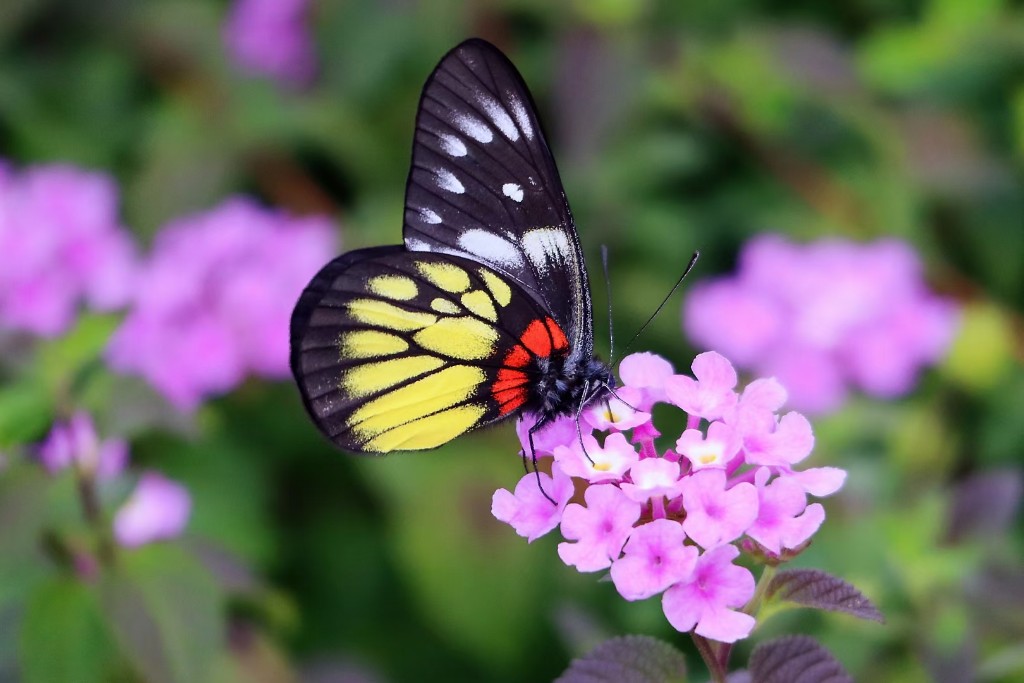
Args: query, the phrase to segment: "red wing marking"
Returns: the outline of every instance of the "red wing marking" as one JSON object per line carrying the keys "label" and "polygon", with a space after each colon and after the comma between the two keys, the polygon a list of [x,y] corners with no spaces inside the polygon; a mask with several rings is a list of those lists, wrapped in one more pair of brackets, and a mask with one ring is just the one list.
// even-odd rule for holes
{"label": "red wing marking", "polygon": [[527,401],[530,377],[522,369],[526,367],[532,357],[548,357],[555,351],[565,351],[568,347],[567,338],[556,322],[549,317],[543,320],[538,319],[531,322],[520,338],[520,342],[511,349],[503,360],[503,367],[498,370],[497,377],[491,388],[492,395],[499,405],[499,415],[504,416],[516,410]]}
{"label": "red wing marking", "polygon": [[553,349],[563,351],[568,349],[568,341],[564,333],[553,319],[547,318],[545,322],[555,348]]}
{"label": "red wing marking", "polygon": [[544,321],[538,319],[531,322],[526,329],[520,339],[521,343],[531,352],[536,356],[543,357],[550,356],[552,348],[551,344],[552,340],[552,336],[548,328],[545,326]]}

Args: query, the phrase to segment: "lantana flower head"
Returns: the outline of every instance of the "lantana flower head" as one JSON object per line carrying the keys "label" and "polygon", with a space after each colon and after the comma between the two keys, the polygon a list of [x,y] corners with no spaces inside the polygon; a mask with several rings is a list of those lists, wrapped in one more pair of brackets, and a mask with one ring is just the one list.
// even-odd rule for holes
{"label": "lantana flower head", "polygon": [[[661,595],[664,614],[673,627],[722,642],[734,642],[750,634],[755,619],[740,610],[753,597],[755,582],[750,570],[735,562],[742,548],[755,558],[782,561],[798,553],[824,521],[824,508],[807,497],[828,495],[840,489],[846,473],[836,468],[799,468],[814,446],[810,424],[800,413],[784,412],[787,391],[774,379],[759,379],[740,389],[732,363],[714,351],[696,357],[692,376],[674,373],[669,362],[652,354],[636,354],[623,359],[622,387],[583,414],[606,413],[616,419],[562,419],[533,434],[532,453],[553,473],[527,473],[513,492],[502,489],[494,494],[492,512],[530,541],[558,527],[565,541],[558,545],[559,558],[582,573],[607,570],[618,593],[628,601]],[[685,410],[671,431],[665,424],[653,427],[650,409],[659,402]],[[529,430],[536,419],[526,415],[517,427],[525,456],[531,453]],[[661,432],[670,448],[661,449],[655,441]]]}
{"label": "lantana flower head", "polygon": [[207,212],[176,220],[159,232],[149,260],[138,282],[132,309],[111,341],[106,358],[115,371],[140,374],[176,406],[186,411],[197,406],[204,397],[231,390],[249,374],[274,379],[288,376],[288,327],[292,309],[305,284],[336,251],[331,223],[320,217],[296,217],[262,207],[249,200],[236,197]]}
{"label": "lantana flower head", "polygon": [[119,190],[108,175],[61,164],[32,166],[19,171],[0,161],[0,326],[47,337],[57,336],[72,326],[81,303],[96,311],[109,311],[123,306],[128,301],[136,265],[136,248],[129,233],[118,219]]}
{"label": "lantana flower head", "polygon": [[191,511],[191,497],[184,486],[167,478],[158,472],[149,471],[142,474],[132,494],[114,516],[113,525],[114,536],[120,544],[126,547],[137,547],[148,543],[176,538],[185,530]]}
{"label": "lantana flower head", "polygon": [[955,332],[958,314],[953,303],[930,292],[924,281],[921,263],[909,244],[892,239],[863,244],[834,238],[805,245],[794,244],[777,235],[763,235],[748,242],[741,253],[736,274],[694,286],[684,311],[684,329],[697,344],[722,351],[740,367],[777,378],[787,389],[791,407],[811,413],[823,413],[839,408],[850,388],[857,388],[874,397],[889,398],[910,392],[921,369],[941,359]]}

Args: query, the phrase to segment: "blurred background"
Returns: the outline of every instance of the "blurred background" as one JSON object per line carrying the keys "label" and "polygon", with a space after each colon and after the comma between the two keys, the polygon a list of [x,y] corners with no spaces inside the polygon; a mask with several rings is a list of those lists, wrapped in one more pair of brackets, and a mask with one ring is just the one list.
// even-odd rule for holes
{"label": "blurred background", "polygon": [[[624,341],[644,322],[698,248],[703,255],[690,277],[633,348],[661,353],[682,373],[701,347],[682,328],[684,301],[702,281],[735,272],[746,241],[769,232],[793,241],[900,239],[917,253],[923,286],[959,311],[947,345],[899,396],[867,396],[854,386],[840,404],[812,416],[818,443],[808,464],[848,469],[846,488],[825,502],[828,520],[796,565],[822,568],[858,586],[887,616],[885,625],[807,611],[788,611],[761,624],[752,642],[785,633],[811,633],[860,681],[1024,681],[1024,571],[1019,507],[1024,416],[1024,4],[1010,0],[664,1],[156,0],[4,0],[0,5],[0,268],[8,272],[0,323],[0,681],[398,681],[429,680],[552,681],[572,659],[613,634],[644,633],[690,648],[665,620],[657,599],[627,604],[597,575],[582,575],[559,562],[554,535],[529,544],[489,514],[493,491],[513,487],[523,471],[511,424],[467,436],[434,452],[363,460],[334,451],[307,419],[280,356],[262,360],[244,343],[282,337],[291,303],[315,268],[342,250],[399,242],[415,112],[422,84],[442,54],[468,36],[485,37],[507,52],[533,91],[575,215],[593,281],[598,350],[607,355],[607,323],[598,251],[608,244],[615,329]],[[91,281],[66,296],[74,313],[39,323],[40,289],[14,302],[14,270],[34,252],[23,244],[93,210],[104,214],[125,274],[105,300]],[[97,468],[55,466],[52,428],[83,410],[92,417],[101,442],[123,440],[130,464],[105,480]],[[129,504],[145,521],[163,516],[169,503],[139,513],[145,472],[187,494],[187,526],[132,542],[115,521],[115,541],[103,530]],[[232,320],[239,347],[205,328],[173,345],[184,290]],[[81,245],[38,261],[33,282],[74,272]],[[182,387],[182,377],[233,358],[232,372]],[[111,583],[102,567],[119,543],[122,578]],[[82,504],[82,471],[97,482],[94,510]],[[254,322],[240,312],[254,300],[274,313]],[[159,298],[171,312],[134,324]],[[245,275],[246,288],[231,289],[226,272]],[[752,645],[740,643],[734,661],[741,666]]]}

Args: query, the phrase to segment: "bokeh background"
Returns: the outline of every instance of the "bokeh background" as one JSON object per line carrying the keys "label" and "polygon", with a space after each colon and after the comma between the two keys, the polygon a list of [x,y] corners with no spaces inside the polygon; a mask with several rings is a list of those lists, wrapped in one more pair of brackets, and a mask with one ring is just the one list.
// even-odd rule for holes
{"label": "bokeh background", "polygon": [[[825,501],[828,520],[797,564],[824,569],[857,585],[887,616],[885,625],[807,611],[781,613],[761,625],[752,642],[785,633],[811,633],[860,681],[1024,681],[1024,569],[1019,504],[1024,418],[1024,5],[1009,0],[671,1],[282,1],[241,38],[237,4],[211,0],[4,0],[0,5],[0,155],[15,173],[57,163],[108,175],[117,188],[117,215],[146,254],[169,223],[242,195],[289,214],[329,221],[338,251],[399,241],[415,109],[423,82],[442,54],[467,36],[486,37],[507,52],[532,89],[562,174],[595,282],[597,347],[607,354],[607,319],[597,250],[608,244],[615,330],[622,341],[640,327],[698,248],[703,255],[694,272],[636,344],[685,370],[698,350],[681,329],[681,302],[695,282],[734,270],[743,243],[769,231],[802,243],[832,236],[861,241],[898,237],[918,251],[930,289],[958,304],[956,340],[908,395],[886,401],[854,393],[839,409],[814,417],[817,446],[809,463],[848,469],[845,490]],[[0,339],[0,658],[0,680],[133,681],[190,681],[540,681],[555,679],[571,660],[608,636],[643,632],[688,647],[666,622],[657,600],[627,604],[597,575],[581,575],[558,561],[555,537],[528,544],[489,515],[492,492],[514,486],[522,469],[511,424],[467,436],[435,452],[363,460],[334,451],[307,420],[291,382],[257,372],[183,410],[137,376],[106,369],[104,347],[124,316],[85,309],[68,330],[44,335],[9,328]],[[78,409],[92,413],[102,437],[128,440],[133,473],[154,469],[188,489],[192,513],[181,537],[133,551],[134,589],[150,612],[103,598],[102,575],[67,556],[84,535],[73,482],[32,462],[52,423]],[[172,368],[202,362],[202,345],[165,363]],[[106,494],[107,517],[128,493],[124,486]],[[124,623],[146,634],[124,649]],[[735,662],[742,665],[751,645],[739,645]]]}

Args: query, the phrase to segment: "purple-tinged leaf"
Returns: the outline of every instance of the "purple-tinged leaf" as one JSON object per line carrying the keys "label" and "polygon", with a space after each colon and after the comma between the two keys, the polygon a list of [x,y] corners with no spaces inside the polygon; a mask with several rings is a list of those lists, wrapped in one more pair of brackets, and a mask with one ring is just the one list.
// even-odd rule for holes
{"label": "purple-tinged leaf", "polygon": [[557,679],[556,683],[683,683],[687,680],[684,655],[669,644],[651,637],[634,635],[613,638],[600,644],[585,656],[574,660],[566,671]]}
{"label": "purple-tinged leaf", "polygon": [[807,569],[793,569],[779,572],[770,583],[766,594],[768,598],[777,598],[790,601],[804,606],[845,613],[864,619],[884,623],[884,618],[871,601],[852,585],[821,570]]}
{"label": "purple-tinged leaf", "polygon": [[969,536],[995,536],[1005,531],[1014,521],[1024,490],[1024,483],[1019,469],[1005,468],[976,474],[963,481],[953,490],[952,501],[947,527],[947,536],[950,541],[957,542]]}
{"label": "purple-tinged leaf", "polygon": [[224,643],[223,596],[212,576],[195,560],[174,546],[154,544],[135,551],[120,553],[117,567],[105,575],[100,582],[101,601],[109,624],[124,654],[148,683],[187,683],[209,680],[211,670]]}
{"label": "purple-tinged leaf", "polygon": [[830,652],[811,638],[806,636],[786,636],[759,645],[751,655],[749,663],[750,683],[853,683],[853,679],[843,668]]}
{"label": "purple-tinged leaf", "polygon": [[969,608],[979,636],[984,643],[986,635],[997,635],[1003,637],[1009,634],[1015,634],[1018,639],[1024,632],[1024,572],[1020,572],[1020,565],[1012,561],[994,563],[984,567],[967,580],[964,587],[964,598]]}
{"label": "purple-tinged leaf", "polygon": [[920,655],[921,661],[934,683],[962,683],[980,680],[978,669],[978,645],[970,634],[957,643],[950,643],[925,645]]}

